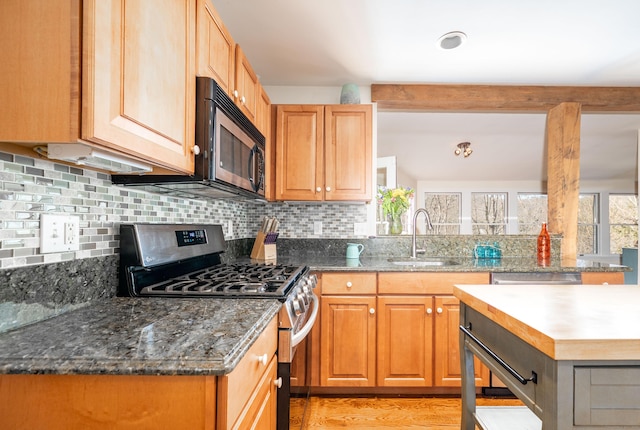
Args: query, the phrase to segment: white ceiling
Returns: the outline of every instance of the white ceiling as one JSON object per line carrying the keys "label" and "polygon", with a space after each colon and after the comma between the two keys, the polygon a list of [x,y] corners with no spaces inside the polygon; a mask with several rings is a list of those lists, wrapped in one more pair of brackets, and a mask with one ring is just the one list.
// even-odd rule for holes
{"label": "white ceiling", "polygon": [[[212,0],[234,38],[243,48],[264,86],[339,86],[350,81],[365,86],[375,83],[434,83],[555,85],[640,86],[640,0],[395,0]],[[532,114],[378,113],[378,155],[397,155],[399,167],[416,179],[465,180],[540,180],[544,173],[544,140],[545,116]],[[637,146],[640,115],[591,115],[583,114],[581,137],[581,176],[582,180],[635,179],[636,175]],[[437,47],[437,39],[449,30],[467,33],[467,42],[457,50],[445,51]],[[456,144],[463,141],[472,141],[473,154],[467,160],[453,155]]]}

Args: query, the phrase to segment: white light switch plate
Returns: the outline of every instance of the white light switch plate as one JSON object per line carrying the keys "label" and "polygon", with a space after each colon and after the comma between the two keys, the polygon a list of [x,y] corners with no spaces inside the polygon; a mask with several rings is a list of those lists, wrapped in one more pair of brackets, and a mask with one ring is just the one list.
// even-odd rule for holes
{"label": "white light switch plate", "polygon": [[79,216],[65,215],[42,214],[40,218],[40,253],[47,253],[79,250]]}
{"label": "white light switch plate", "polygon": [[359,236],[366,236],[367,234],[367,223],[354,223],[354,235]]}
{"label": "white light switch plate", "polygon": [[313,234],[316,235],[322,235],[322,221],[314,221],[313,228]]}

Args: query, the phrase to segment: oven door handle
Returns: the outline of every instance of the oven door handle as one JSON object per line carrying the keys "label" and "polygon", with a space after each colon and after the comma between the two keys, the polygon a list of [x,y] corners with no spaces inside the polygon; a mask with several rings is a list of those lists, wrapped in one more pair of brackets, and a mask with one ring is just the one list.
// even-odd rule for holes
{"label": "oven door handle", "polygon": [[291,347],[295,347],[297,345],[306,337],[311,330],[316,320],[319,306],[319,302],[317,297],[314,293],[311,297],[313,303],[313,307],[312,312],[309,318],[303,328],[298,332],[293,335],[291,341]]}

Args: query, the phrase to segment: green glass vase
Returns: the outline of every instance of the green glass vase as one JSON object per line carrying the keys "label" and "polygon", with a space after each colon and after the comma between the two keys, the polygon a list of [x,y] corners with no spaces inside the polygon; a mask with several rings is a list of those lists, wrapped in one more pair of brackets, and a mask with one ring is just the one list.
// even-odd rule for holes
{"label": "green glass vase", "polygon": [[402,218],[401,214],[391,214],[389,217],[389,234],[392,235],[399,235],[402,233],[403,229]]}

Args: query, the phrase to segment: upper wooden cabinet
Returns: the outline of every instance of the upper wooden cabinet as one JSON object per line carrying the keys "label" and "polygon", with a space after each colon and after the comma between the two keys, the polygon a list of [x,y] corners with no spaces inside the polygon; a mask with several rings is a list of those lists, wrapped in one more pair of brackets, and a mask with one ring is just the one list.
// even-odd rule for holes
{"label": "upper wooden cabinet", "polygon": [[[197,72],[199,76],[206,76],[215,80],[227,93],[244,113],[266,137],[265,131],[260,126],[259,110],[260,100],[264,91],[252,66],[239,45],[235,43],[231,35],[210,0],[198,0],[197,35]],[[270,116],[270,111],[266,114]]]}
{"label": "upper wooden cabinet", "polygon": [[235,83],[235,43],[219,15],[213,6],[210,0],[197,0],[197,75],[202,76],[207,76],[214,79],[225,91],[228,95],[232,95]]}
{"label": "upper wooden cabinet", "polygon": [[3,55],[0,75],[0,141],[26,143],[29,147],[41,143],[83,143],[104,148],[180,172],[193,172],[193,155],[195,72],[195,1],[168,0],[161,3],[152,2],[88,1],[51,2],[44,0],[0,2],[0,45]]}
{"label": "upper wooden cabinet", "polygon": [[258,81],[258,78],[240,46],[236,44],[236,50],[235,87],[233,96],[236,103],[249,119],[256,125],[257,106],[258,100],[260,96],[261,88]]}
{"label": "upper wooden cabinet", "polygon": [[189,173],[194,172],[194,157],[193,152],[195,124],[195,1],[169,0],[161,2],[123,2],[115,0],[84,0],[83,98],[82,138],[151,161],[156,164]]}
{"label": "upper wooden cabinet", "polygon": [[372,196],[372,105],[278,105],[276,111],[275,131],[276,173],[275,200],[330,201],[370,201]]}

